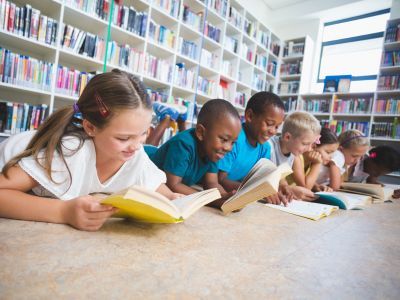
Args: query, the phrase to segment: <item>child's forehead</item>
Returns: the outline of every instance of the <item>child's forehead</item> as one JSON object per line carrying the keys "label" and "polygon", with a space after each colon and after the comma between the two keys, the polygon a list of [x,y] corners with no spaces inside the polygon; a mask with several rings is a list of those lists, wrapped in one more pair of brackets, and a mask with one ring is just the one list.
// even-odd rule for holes
{"label": "child's forehead", "polygon": [[320,134],[315,133],[311,130],[309,129],[307,129],[303,131],[302,130],[301,134],[296,137],[297,139],[302,140],[307,140],[311,139],[315,140],[318,136]]}
{"label": "child's forehead", "polygon": [[236,131],[241,129],[241,123],[240,119],[235,116],[233,116],[230,114],[224,113],[219,116],[214,122],[210,122],[207,127],[215,132],[236,132]]}

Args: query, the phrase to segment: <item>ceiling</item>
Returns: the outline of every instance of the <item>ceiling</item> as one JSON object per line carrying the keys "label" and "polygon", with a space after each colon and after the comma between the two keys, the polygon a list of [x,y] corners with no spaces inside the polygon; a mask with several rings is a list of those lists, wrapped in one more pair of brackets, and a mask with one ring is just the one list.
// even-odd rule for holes
{"label": "ceiling", "polygon": [[277,10],[283,8],[300,3],[308,1],[309,0],[263,0],[263,2],[267,5],[270,10]]}

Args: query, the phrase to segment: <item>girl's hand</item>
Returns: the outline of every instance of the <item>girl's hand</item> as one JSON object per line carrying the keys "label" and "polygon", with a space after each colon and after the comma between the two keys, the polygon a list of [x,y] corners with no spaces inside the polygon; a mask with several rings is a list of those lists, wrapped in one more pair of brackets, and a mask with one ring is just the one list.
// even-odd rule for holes
{"label": "girl's hand", "polygon": [[95,231],[101,228],[101,227],[109,217],[118,211],[118,209],[108,205],[104,205],[100,204],[101,200],[95,197],[89,195],[87,196],[83,196],[64,202],[62,213],[63,218],[65,223],[70,225],[80,230]]}
{"label": "girl's hand", "polygon": [[323,160],[322,161],[322,157],[320,153],[316,151],[310,151],[303,154],[304,155],[304,159],[312,164],[322,164]]}

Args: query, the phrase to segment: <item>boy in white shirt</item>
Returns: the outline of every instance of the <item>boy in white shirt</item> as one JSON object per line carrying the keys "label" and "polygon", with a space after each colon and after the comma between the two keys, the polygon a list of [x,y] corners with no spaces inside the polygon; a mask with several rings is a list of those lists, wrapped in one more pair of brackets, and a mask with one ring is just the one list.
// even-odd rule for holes
{"label": "boy in white shirt", "polygon": [[[271,161],[278,165],[287,162],[292,168],[295,156],[300,155],[307,151],[310,151],[313,144],[319,137],[321,129],[319,121],[309,113],[305,112],[294,112],[287,117],[284,122],[281,135],[272,137],[269,141],[271,148]],[[291,187],[296,196],[304,200],[313,200],[314,196],[310,194],[310,190],[299,186]],[[289,188],[286,180],[281,180],[281,188]]]}

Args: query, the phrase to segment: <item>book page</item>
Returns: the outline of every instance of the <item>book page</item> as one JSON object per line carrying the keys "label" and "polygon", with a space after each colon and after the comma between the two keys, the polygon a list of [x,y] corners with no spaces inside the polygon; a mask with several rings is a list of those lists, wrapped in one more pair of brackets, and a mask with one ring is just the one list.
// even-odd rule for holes
{"label": "book page", "polygon": [[315,201],[321,202],[327,204],[335,205],[342,209],[362,209],[367,203],[371,201],[371,197],[366,195],[355,194],[336,191],[334,192],[320,192],[314,193],[321,197]]}
{"label": "book page", "polygon": [[187,219],[191,215],[200,208],[213,201],[221,198],[219,191],[216,187],[212,189],[209,189],[179,198],[172,201],[174,205],[178,208],[183,219]]}
{"label": "book page", "polygon": [[293,200],[286,206],[282,205],[267,204],[263,204],[268,207],[280,210],[289,213],[296,215],[314,220],[318,220],[322,218],[330,215],[334,211],[338,210],[338,207],[330,205],[311,202],[301,201],[297,200]]}

